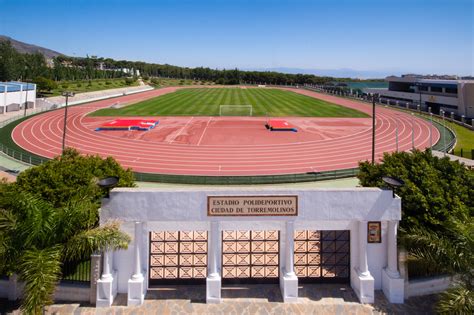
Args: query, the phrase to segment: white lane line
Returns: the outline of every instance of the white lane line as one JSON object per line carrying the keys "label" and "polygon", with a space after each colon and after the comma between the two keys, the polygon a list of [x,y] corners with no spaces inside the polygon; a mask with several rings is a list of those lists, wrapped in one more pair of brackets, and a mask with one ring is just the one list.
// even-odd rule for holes
{"label": "white lane line", "polygon": [[197,144],[197,146],[199,146],[209,125],[211,120],[212,120],[212,117],[210,117],[202,134]]}
{"label": "white lane line", "polygon": [[169,143],[173,143],[176,138],[178,138],[180,135],[186,128],[193,119],[195,117],[191,117],[187,122],[181,129],[177,135],[170,141],[169,142]]}

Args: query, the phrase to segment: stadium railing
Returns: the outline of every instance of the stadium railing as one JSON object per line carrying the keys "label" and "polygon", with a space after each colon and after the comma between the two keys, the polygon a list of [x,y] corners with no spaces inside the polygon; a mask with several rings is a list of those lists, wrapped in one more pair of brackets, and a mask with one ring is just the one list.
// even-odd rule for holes
{"label": "stadium railing", "polygon": [[[433,118],[433,125],[439,130],[440,138],[438,142],[433,146],[433,150],[436,150],[448,153],[453,151],[456,144],[456,133],[444,123],[447,121],[452,122],[469,129],[474,130],[474,126],[468,124],[467,120],[459,121],[454,118],[456,117],[443,117],[440,115],[432,114]],[[381,106],[402,111],[413,113],[417,116],[426,120],[430,120],[430,114],[417,106],[416,104],[412,104],[404,102],[399,102],[394,104],[390,103],[386,104],[378,102],[377,101],[376,106]],[[370,98],[356,94],[344,93],[344,92],[308,86],[304,86],[303,88],[308,90],[346,98],[355,99],[359,101],[363,101],[368,103],[372,102]],[[474,124],[474,119],[472,123]]]}

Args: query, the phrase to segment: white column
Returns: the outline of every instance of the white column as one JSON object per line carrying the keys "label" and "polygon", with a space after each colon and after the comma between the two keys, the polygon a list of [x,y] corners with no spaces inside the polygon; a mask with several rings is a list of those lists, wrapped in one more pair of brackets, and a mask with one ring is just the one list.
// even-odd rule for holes
{"label": "white column", "polygon": [[400,276],[398,271],[397,238],[397,228],[398,226],[397,221],[388,221],[387,234],[387,255],[388,265],[387,263],[388,270],[387,270],[391,277],[397,278]]}
{"label": "white column", "polygon": [[112,268],[112,253],[110,250],[106,249],[104,253],[103,272],[101,278],[97,282],[97,292],[96,307],[110,307],[117,293],[117,284],[116,275]]}
{"label": "white column", "polygon": [[209,277],[212,278],[219,278],[218,263],[218,253],[220,244],[219,239],[220,239],[219,234],[219,225],[217,221],[216,221],[211,222],[211,223],[209,251]]}
{"label": "white column", "polygon": [[284,249],[285,261],[285,268],[284,272],[281,272],[280,279],[280,288],[282,295],[284,303],[292,303],[298,301],[298,279],[294,271],[294,221],[287,221],[285,228],[285,245]]}
{"label": "white column", "polygon": [[358,239],[359,265],[357,270],[358,274],[356,279],[351,284],[353,288],[361,303],[374,303],[374,279],[370,273],[368,268],[367,247],[367,221],[358,221]]}
{"label": "white column", "polygon": [[382,276],[382,289],[385,295],[390,303],[404,303],[404,279],[400,275],[398,270],[397,239],[397,231],[398,221],[387,221],[387,245],[386,243],[387,250],[387,267],[383,269]]}
{"label": "white column", "polygon": [[218,263],[218,259],[220,251],[221,246],[219,226],[219,221],[212,221],[210,224],[210,235],[208,239],[208,276],[206,280],[206,303],[221,303],[221,277],[219,273]]}
{"label": "white column", "polygon": [[107,280],[112,278],[112,276],[111,269],[112,271],[111,262],[111,250],[110,252],[107,248],[104,252],[103,269],[103,270],[101,278],[103,280]]}
{"label": "white column", "polygon": [[286,259],[285,264],[286,270],[285,268],[286,274],[284,275],[288,277],[296,275],[295,274],[294,269],[294,222],[289,220],[286,224]]}
{"label": "white column", "polygon": [[368,269],[367,254],[367,236],[368,238],[367,231],[367,221],[360,221],[359,224],[359,271],[361,276],[365,277],[369,277],[370,273]]}
{"label": "white column", "polygon": [[143,304],[144,300],[145,291],[146,291],[143,274],[142,273],[141,259],[140,255],[142,243],[142,222],[134,222],[134,250],[133,254],[134,268],[134,273],[131,278],[128,282],[128,291],[127,306],[137,306]]}
{"label": "white column", "polygon": [[134,231],[135,240],[134,249],[134,274],[132,275],[132,279],[134,280],[138,280],[143,278],[141,267],[140,247],[142,243],[142,226],[141,222],[135,222]]}

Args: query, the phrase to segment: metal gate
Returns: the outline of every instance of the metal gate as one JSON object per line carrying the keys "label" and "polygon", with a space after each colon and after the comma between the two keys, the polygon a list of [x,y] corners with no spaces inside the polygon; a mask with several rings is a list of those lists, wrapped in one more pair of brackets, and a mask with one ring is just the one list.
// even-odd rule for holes
{"label": "metal gate", "polygon": [[350,272],[350,231],[346,230],[336,231],[311,231],[304,230],[300,231],[295,231],[295,251],[294,256],[295,272],[300,282],[338,282],[345,283],[349,282]]}
{"label": "metal gate", "polygon": [[207,276],[207,249],[208,231],[161,231],[159,232],[150,232],[150,258],[149,263],[150,267],[149,278],[149,286],[173,284],[204,284]]}
{"label": "metal gate", "polygon": [[222,279],[223,283],[278,283],[279,279],[279,244],[280,234],[278,230],[266,231],[227,231],[222,231]]}

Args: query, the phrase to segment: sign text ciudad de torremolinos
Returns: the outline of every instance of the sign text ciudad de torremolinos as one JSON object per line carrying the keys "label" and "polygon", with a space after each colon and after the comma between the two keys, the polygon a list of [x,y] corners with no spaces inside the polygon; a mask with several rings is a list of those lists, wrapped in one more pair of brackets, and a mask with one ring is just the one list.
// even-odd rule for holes
{"label": "sign text ciudad de torremolinos", "polygon": [[277,215],[290,216],[296,216],[298,212],[298,207],[297,196],[208,196],[208,216],[273,216]]}

